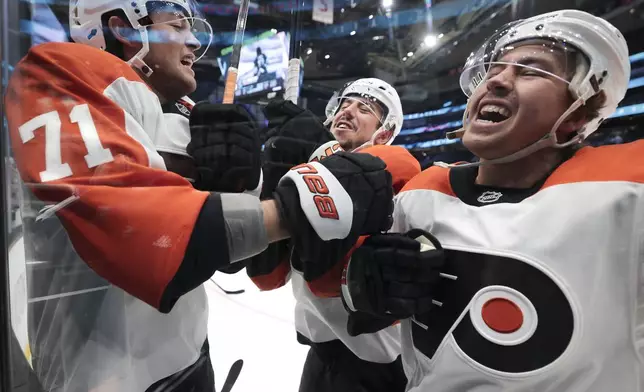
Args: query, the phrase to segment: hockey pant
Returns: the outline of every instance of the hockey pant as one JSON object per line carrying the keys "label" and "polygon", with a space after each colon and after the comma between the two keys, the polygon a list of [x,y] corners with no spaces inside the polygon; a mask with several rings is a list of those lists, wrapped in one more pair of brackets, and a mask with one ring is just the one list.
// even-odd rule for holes
{"label": "hockey pant", "polygon": [[209,353],[209,346],[207,339],[202,348],[200,356],[194,364],[179,372],[156,382],[144,392],[191,392],[195,391],[204,392],[215,392],[215,387],[214,372]]}
{"label": "hockey pant", "polygon": [[328,342],[312,344],[305,362],[299,392],[404,392],[407,380],[403,370],[400,356],[393,362],[388,364],[376,363],[365,361],[359,358],[338,340]]}

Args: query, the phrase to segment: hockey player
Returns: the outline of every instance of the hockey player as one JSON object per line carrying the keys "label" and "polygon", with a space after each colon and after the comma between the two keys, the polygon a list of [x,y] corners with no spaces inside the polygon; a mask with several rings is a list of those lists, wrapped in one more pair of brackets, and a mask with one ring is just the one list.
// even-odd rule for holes
{"label": "hockey player", "polygon": [[[401,366],[397,327],[391,327],[372,334],[353,337],[347,334],[347,315],[340,298],[340,280],[345,257],[331,259],[322,251],[316,254],[319,259],[315,271],[302,264],[297,251],[288,252],[287,240],[270,245],[267,251],[253,258],[246,271],[261,289],[268,290],[282,286],[291,277],[296,302],[295,321],[299,343],[311,346],[304,368],[300,386],[301,392],[332,391],[404,391],[406,380]],[[403,147],[389,146],[402,127],[403,115],[399,96],[392,86],[380,79],[366,78],[350,82],[330,100],[328,112],[331,132],[345,150],[358,154],[369,154],[381,157],[392,175],[395,191],[399,191],[407,181],[420,172],[420,164]],[[312,148],[325,140],[323,125],[309,112],[299,112],[287,102],[285,106],[292,108],[291,119],[284,122],[274,134],[279,135],[267,141],[265,151],[268,167],[265,171],[268,186],[271,177],[279,177],[271,173],[276,163],[298,158],[294,151],[303,150],[299,159],[305,160],[322,158]],[[295,140],[304,128],[308,134],[299,143]],[[353,315],[351,322],[360,323],[360,315]],[[310,145],[309,150],[297,147],[302,145]],[[318,138],[313,135],[313,129],[318,129]],[[268,113],[274,115],[276,111],[269,108]],[[281,113],[289,111],[282,107]],[[291,275],[291,263],[294,271]]]}
{"label": "hockey player", "polygon": [[365,147],[373,145],[390,145],[402,128],[402,107],[397,93],[391,85],[377,78],[364,78],[348,83],[332,97],[327,105],[327,123],[331,123],[331,131],[334,137],[339,143],[343,150],[356,152]]}
{"label": "hockey player", "polygon": [[[39,325],[33,325],[39,344],[33,344],[34,366],[46,390],[85,391],[113,390],[134,391],[215,390],[206,348],[207,304],[202,285],[215,271],[263,250],[268,243],[290,236],[294,247],[306,255],[316,241],[346,253],[361,234],[380,231],[390,226],[391,180],[382,161],[374,157],[337,154],[327,160],[291,170],[275,189],[273,199],[262,201],[249,195],[205,192],[194,189],[186,179],[167,170],[155,147],[167,130],[159,102],[169,102],[194,90],[194,76],[190,68],[202,46],[195,29],[200,23],[185,0],[140,3],[135,1],[74,0],[70,10],[71,35],[78,43],[49,43],[33,47],[13,72],[5,98],[12,149],[22,178],[33,194],[33,206],[45,205],[26,229],[54,272],[45,285],[32,285],[40,298],[57,297],[60,302],[44,304]],[[198,116],[191,116],[191,136],[217,133],[220,122],[235,123],[242,133],[254,131],[246,113],[235,106],[226,108],[205,106]],[[123,46],[120,58],[95,47],[104,49],[109,35]],[[165,41],[170,43],[168,51],[157,50]]]}
{"label": "hockey player", "polygon": [[479,163],[430,168],[410,181],[396,199],[393,231],[406,234],[373,235],[355,252],[346,270],[346,284],[343,294],[348,307],[388,318],[402,318],[403,363],[409,380],[408,391],[502,391],[578,392],[643,391],[642,278],[641,269],[644,257],[644,141],[593,148],[579,144],[613,113],[627,91],[630,73],[628,47],[621,33],[605,20],[577,10],[564,10],[536,16],[504,26],[468,58],[459,82],[468,99],[461,136],[464,145],[480,159]]}

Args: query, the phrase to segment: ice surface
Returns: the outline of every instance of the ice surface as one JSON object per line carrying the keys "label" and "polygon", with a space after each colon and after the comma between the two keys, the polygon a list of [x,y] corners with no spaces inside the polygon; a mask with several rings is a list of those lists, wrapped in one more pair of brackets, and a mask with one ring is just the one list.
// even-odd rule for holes
{"label": "ice surface", "polygon": [[212,277],[221,287],[227,290],[246,289],[244,294],[228,295],[222,292],[216,285],[209,281],[205,285],[209,300],[209,340],[217,390],[220,391],[232,364],[238,359],[243,359],[244,365],[238,379],[233,388],[232,392],[297,392],[308,347],[297,343],[294,322],[294,313],[295,301],[290,283],[280,289],[261,293],[247,276],[245,270],[233,275],[217,273]]}

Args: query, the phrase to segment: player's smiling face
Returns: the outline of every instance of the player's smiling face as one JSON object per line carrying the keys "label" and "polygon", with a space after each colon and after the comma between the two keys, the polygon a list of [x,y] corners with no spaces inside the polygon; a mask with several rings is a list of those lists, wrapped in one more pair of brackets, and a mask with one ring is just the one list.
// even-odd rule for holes
{"label": "player's smiling face", "polygon": [[557,50],[551,51],[542,50],[542,45],[524,45],[507,52],[497,61],[507,63],[518,63],[526,65],[491,64],[486,80],[474,91],[468,102],[469,120],[465,126],[465,132],[463,136],[463,144],[473,153],[483,159],[493,159],[507,156],[537,141],[549,132],[557,120],[569,107],[572,102],[566,82],[536,69],[542,69],[567,80],[565,55]]}
{"label": "player's smiling face", "polygon": [[150,49],[144,60],[154,71],[150,79],[153,88],[157,90],[167,101],[175,100],[191,93],[196,89],[196,83],[195,74],[192,68],[196,57],[195,52],[200,46],[199,42],[192,33],[189,19],[178,17],[177,12],[154,12],[151,17],[154,24],[148,28]]}
{"label": "player's smiling face", "polygon": [[358,97],[349,97],[344,99],[339,109],[332,122],[331,129],[332,133],[343,149],[348,150],[352,150],[362,145],[370,140],[374,134],[380,127],[383,112],[379,105],[364,98]]}

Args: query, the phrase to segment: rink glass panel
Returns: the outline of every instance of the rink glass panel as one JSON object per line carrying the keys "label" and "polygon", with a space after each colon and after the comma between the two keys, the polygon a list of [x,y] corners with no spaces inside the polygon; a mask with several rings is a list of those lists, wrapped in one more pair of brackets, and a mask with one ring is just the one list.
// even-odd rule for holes
{"label": "rink glass panel", "polygon": [[[459,142],[446,139],[445,133],[460,127],[466,98],[458,89],[458,70],[480,39],[507,21],[560,8],[574,8],[579,1],[520,1],[516,2],[446,1],[385,2],[352,0],[328,2],[332,12],[311,12],[313,1],[306,0],[301,7],[301,29],[293,29],[290,10],[295,2],[258,1],[252,3],[239,65],[239,77],[235,101],[246,105],[262,124],[266,124],[260,108],[269,100],[283,95],[294,33],[302,62],[301,85],[299,104],[324,119],[326,103],[333,93],[348,81],[363,77],[378,77],[396,85],[403,100],[405,119],[403,130],[394,143],[408,148],[424,166],[434,161],[457,162],[473,158]],[[69,360],[89,342],[95,342],[92,332],[101,319],[100,311],[111,286],[79,259],[55,215],[47,214],[47,206],[37,200],[21,179],[11,150],[3,112],[0,144],[2,163],[3,266],[6,276],[3,289],[9,296],[10,323],[3,327],[1,347],[8,346],[11,350],[4,350],[11,371],[1,368],[4,381],[10,373],[12,386],[0,385],[12,391],[64,391],[65,379],[82,365]],[[615,115],[589,140],[589,144],[623,143],[644,137],[641,115],[644,111],[644,44],[635,39],[643,27],[641,6],[630,9],[628,0],[607,6],[604,1],[585,1],[584,10],[600,15],[616,15],[612,21],[622,28],[631,48],[632,77],[629,92]],[[67,0],[44,1],[1,0],[2,91],[17,62],[32,46],[46,42],[67,40]],[[215,39],[205,58],[194,66],[199,87],[190,97],[197,101],[221,102],[226,72],[230,65],[234,30],[237,19],[237,2],[218,2],[205,0],[201,10],[214,29]],[[279,360],[261,365],[274,371],[275,379],[266,380],[267,385],[280,385],[281,371],[297,380],[299,372],[280,369]],[[298,347],[291,319],[282,324],[290,337],[283,344]],[[228,369],[215,366],[216,383],[220,387]],[[213,363],[225,353],[211,342]],[[273,304],[268,304],[260,310],[271,314]],[[246,357],[246,369],[252,368],[252,358]],[[245,336],[232,336],[229,340],[245,340]],[[236,323],[235,318],[226,316],[226,323]],[[253,372],[241,376],[252,378]],[[243,270],[237,276],[245,279]],[[119,351],[117,344],[111,351]]]}

